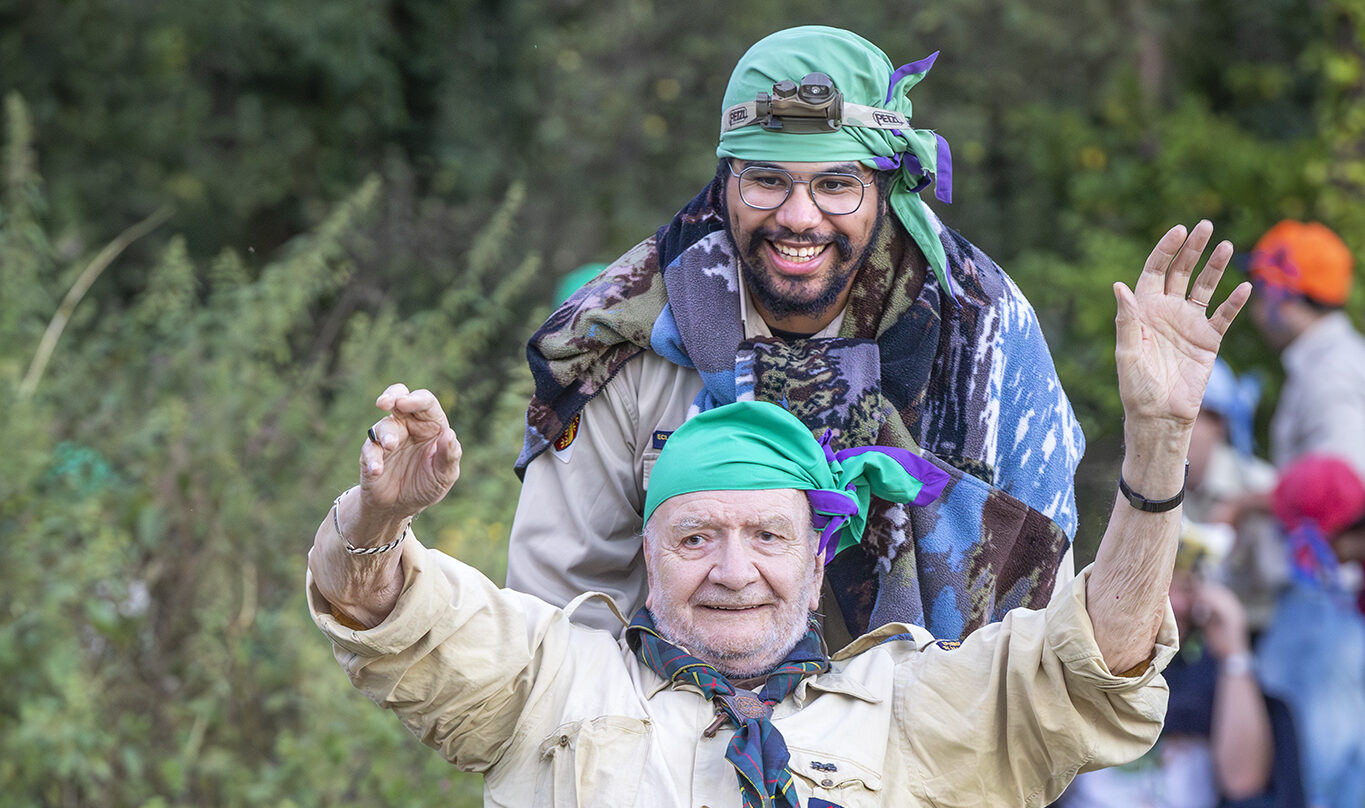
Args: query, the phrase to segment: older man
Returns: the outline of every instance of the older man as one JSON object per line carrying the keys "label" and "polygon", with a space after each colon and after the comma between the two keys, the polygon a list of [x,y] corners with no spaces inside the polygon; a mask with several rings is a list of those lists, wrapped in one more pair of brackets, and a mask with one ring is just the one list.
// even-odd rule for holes
{"label": "older man", "polygon": [[[778,32],[756,43],[735,66],[719,110],[719,162],[712,182],[671,221],[592,280],[557,310],[531,340],[528,353],[536,383],[519,470],[525,479],[509,547],[508,585],[562,606],[584,589],[607,592],[630,610],[643,602],[646,584],[639,534],[651,470],[669,436],[692,414],[741,399],[777,402],[818,434],[830,429],[835,450],[874,443],[921,451],[956,480],[947,495],[923,510],[877,499],[869,516],[867,540],[835,559],[827,570],[826,630],[848,639],[890,620],[924,625],[937,636],[955,638],[1017,606],[1044,606],[1057,581],[1072,577],[1069,542],[1077,526],[1073,481],[1084,443],[1031,307],[1007,275],[969,242],[943,225],[917,193],[932,184],[941,202],[950,200],[948,144],[934,132],[911,128],[909,90],[927,74],[936,55],[897,68],[875,45],[849,31],[807,25]],[[601,604],[588,604],[575,619],[608,629],[615,620]]]}
{"label": "older man", "polygon": [[892,446],[834,452],[779,406],[754,401],[717,408],[679,428],[658,459],[647,503],[644,554],[649,580],[647,602],[620,636],[571,624],[567,612],[523,593],[498,589],[475,571],[412,538],[412,516],[441,499],[458,476],[459,444],[434,396],[395,384],[377,402],[391,414],[375,424],[361,451],[361,484],[340,496],[318,529],[308,565],[311,612],[355,685],[459,767],[485,774],[488,805],[697,806],[1040,805],[1057,796],[1076,771],[1133,759],[1151,744],[1161,726],[1166,690],[1157,672],[1174,651],[1176,636],[1165,600],[1177,542],[1185,453],[1206,380],[1222,336],[1250,293],[1245,283],[1208,316],[1206,309],[1232,248],[1224,241],[1191,286],[1189,281],[1212,229],[1202,221],[1190,235],[1175,227],[1155,248],[1134,290],[1116,283],[1119,379],[1126,445],[1118,498],[1095,563],[1066,587],[1044,612],[1020,609],[960,642],[937,642],[920,627],[887,625],[828,658],[807,613],[817,604],[826,554],[858,540],[872,495],[915,506],[949,481],[931,463]]}

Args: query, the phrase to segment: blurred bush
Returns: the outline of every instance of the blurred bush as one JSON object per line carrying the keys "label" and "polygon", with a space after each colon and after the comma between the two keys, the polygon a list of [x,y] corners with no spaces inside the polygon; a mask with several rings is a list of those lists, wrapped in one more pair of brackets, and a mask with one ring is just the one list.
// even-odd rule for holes
{"label": "blurred bush", "polygon": [[[373,252],[381,184],[370,180],[253,274],[232,251],[198,263],[175,237],[145,272],[143,291],[125,306],[92,299],[79,302],[46,370],[28,393],[18,382],[54,302],[89,255],[69,265],[59,260],[46,228],[41,180],[24,162],[10,165],[0,238],[6,308],[0,339],[0,404],[19,417],[0,483],[0,525],[6,554],[0,594],[0,801],[1,805],[306,805],[407,804],[439,798],[447,804],[479,804],[480,781],[453,770],[351,690],[309,620],[302,598],[304,549],[330,498],[353,483],[363,429],[381,413],[367,405],[392,380],[420,380],[453,405],[452,419],[469,447],[459,500],[420,519],[421,536],[500,579],[504,575],[501,547],[518,485],[507,461],[520,445],[519,418],[530,388],[515,348],[532,324],[525,315],[538,261],[520,246],[512,223],[524,195],[516,185],[505,194],[451,274],[456,281],[425,310],[407,317],[385,304],[334,322],[356,265]],[[10,154],[26,155],[23,106],[11,100]]]}

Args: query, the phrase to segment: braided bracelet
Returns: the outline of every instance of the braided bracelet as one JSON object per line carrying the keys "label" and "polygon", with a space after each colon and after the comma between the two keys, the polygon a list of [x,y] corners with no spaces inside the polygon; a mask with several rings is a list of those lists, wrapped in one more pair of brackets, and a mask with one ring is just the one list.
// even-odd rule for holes
{"label": "braided bracelet", "polygon": [[344,492],[334,500],[332,512],[334,527],[338,536],[345,543],[346,551],[353,555],[371,555],[383,553],[398,547],[405,540],[411,519],[404,524],[403,529],[399,536],[389,543],[375,547],[357,547],[344,537],[339,521],[339,510],[341,498],[348,492]]}

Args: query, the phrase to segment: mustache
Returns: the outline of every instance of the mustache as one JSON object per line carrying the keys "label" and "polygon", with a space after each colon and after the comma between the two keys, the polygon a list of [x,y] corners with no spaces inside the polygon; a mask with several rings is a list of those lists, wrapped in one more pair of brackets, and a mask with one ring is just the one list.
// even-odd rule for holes
{"label": "mustache", "polygon": [[719,593],[705,593],[693,601],[693,605],[705,607],[737,609],[758,607],[768,605],[772,602],[770,598],[761,598],[756,599],[752,597],[735,596]]}
{"label": "mustache", "polygon": [[758,229],[753,232],[746,247],[746,257],[757,260],[764,242],[769,241],[781,241],[816,246],[831,244],[835,246],[840,262],[848,262],[852,257],[852,244],[850,239],[842,234],[823,235],[816,233],[805,233],[799,234],[784,227]]}

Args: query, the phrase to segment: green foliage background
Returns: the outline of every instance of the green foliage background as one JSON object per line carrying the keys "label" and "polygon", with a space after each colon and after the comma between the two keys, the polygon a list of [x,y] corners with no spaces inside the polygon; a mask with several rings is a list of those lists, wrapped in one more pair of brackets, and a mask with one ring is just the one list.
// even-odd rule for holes
{"label": "green foliage background", "polygon": [[[1059,0],[873,4],[626,0],[324,0],[133,2],[122,0],[0,0],[0,89],[5,99],[4,197],[0,202],[0,403],[10,415],[0,490],[0,806],[479,805],[479,777],[454,771],[351,691],[307,617],[301,591],[306,548],[331,499],[354,480],[356,451],[376,394],[395,379],[432,388],[450,407],[467,452],[458,496],[421,518],[421,536],[500,579],[517,484],[511,469],[529,385],[520,354],[560,275],[587,261],[610,259],[653,230],[712,175],[718,102],[733,61],[758,37],[791,23],[824,22],[867,33],[899,64],[942,50],[933,75],[915,90],[916,122],[941,131],[954,146],[956,204],[938,211],[1003,264],[1036,305],[1091,447],[1079,478],[1084,523],[1078,557],[1089,558],[1113,492],[1119,410],[1112,380],[1112,281],[1134,278],[1151,244],[1171,224],[1207,217],[1242,250],[1282,216],[1324,219],[1358,249],[1365,216],[1364,2],[1360,0]],[[1224,352],[1238,369],[1259,368],[1275,393],[1277,364],[1246,323],[1235,325]]]}

